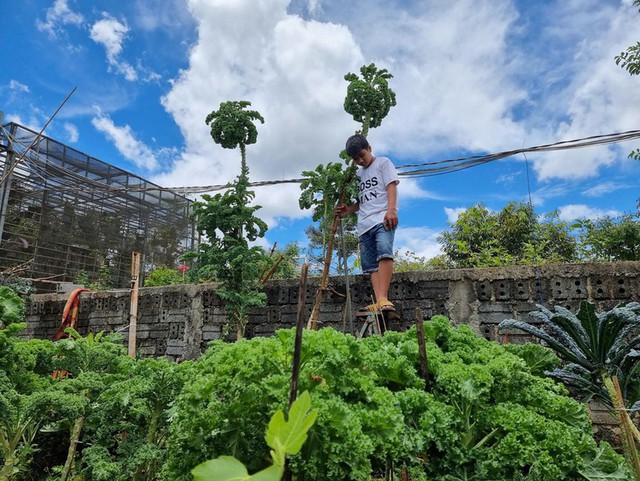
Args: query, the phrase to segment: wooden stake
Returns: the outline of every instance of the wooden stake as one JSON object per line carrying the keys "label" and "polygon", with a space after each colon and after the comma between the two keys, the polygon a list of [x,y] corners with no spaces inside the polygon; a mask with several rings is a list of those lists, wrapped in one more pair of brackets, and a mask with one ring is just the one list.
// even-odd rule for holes
{"label": "wooden stake", "polygon": [[[290,390],[289,408],[297,398],[297,392],[300,368],[301,360],[302,337],[304,326],[304,316],[303,318],[305,303],[308,267],[308,263],[303,263],[301,271],[301,276],[299,285],[297,311],[296,328],[296,332],[294,344],[294,351],[292,365],[292,374]],[[285,470],[283,476],[283,481],[292,481],[292,474],[289,468],[289,460],[285,459]]]}
{"label": "wooden stake", "polygon": [[428,391],[429,376],[427,355],[426,348],[426,344],[424,332],[424,319],[422,310],[420,308],[416,308],[416,324],[417,330],[419,351],[421,366],[421,373],[423,378],[425,382],[425,391]]}
{"label": "wooden stake", "polygon": [[[332,253],[334,244],[335,236],[340,218],[338,214],[334,212],[334,215],[327,247],[320,284],[315,299],[311,314],[307,324],[307,328],[317,330],[317,323],[323,298],[324,291],[327,290],[329,273],[332,257]],[[348,169],[344,184],[340,194],[339,200],[336,206],[344,203],[346,199],[347,188],[355,172],[356,163],[353,161]]]}
{"label": "wooden stake", "polygon": [[308,267],[308,263],[303,263],[301,271],[301,276],[299,286],[297,310],[296,333],[294,347],[294,351],[292,367],[292,379],[291,384],[289,405],[293,404],[297,397],[297,387],[298,383],[301,359],[302,337],[304,326],[304,312],[306,293]]}
{"label": "wooden stake", "polygon": [[132,255],[131,286],[130,306],[129,327],[128,356],[134,359],[136,358],[136,344],[137,326],[138,294],[139,283],[141,263],[141,253],[134,251]]}

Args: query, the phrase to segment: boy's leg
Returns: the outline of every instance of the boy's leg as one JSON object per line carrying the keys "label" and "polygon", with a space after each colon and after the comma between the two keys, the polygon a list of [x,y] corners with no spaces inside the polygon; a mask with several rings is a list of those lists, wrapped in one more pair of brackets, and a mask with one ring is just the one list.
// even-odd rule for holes
{"label": "boy's leg", "polygon": [[394,262],[393,259],[383,258],[378,262],[378,271],[371,273],[371,279],[372,287],[374,291],[376,300],[379,304],[383,301],[388,301],[388,295],[393,273]]}

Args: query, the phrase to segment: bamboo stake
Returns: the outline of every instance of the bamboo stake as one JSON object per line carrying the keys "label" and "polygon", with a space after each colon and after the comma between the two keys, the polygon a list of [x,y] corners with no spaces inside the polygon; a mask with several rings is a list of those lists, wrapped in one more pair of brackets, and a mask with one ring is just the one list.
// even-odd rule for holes
{"label": "bamboo stake", "polygon": [[[314,304],[307,326],[308,329],[317,329],[317,323],[323,298],[324,291],[327,290],[329,273],[332,257],[335,236],[340,219],[340,217],[335,211],[328,242],[320,284],[316,295]],[[356,166],[354,160],[347,171],[347,175],[339,197],[338,205],[342,204],[346,201],[347,187],[351,180]]]}
{"label": "bamboo stake", "polygon": [[603,374],[602,379],[611,399],[616,417],[621,430],[621,437],[624,455],[632,472],[634,473],[636,479],[640,480],[640,459],[633,435],[632,431],[628,426],[632,422],[625,408],[624,401],[617,377]]}
{"label": "bamboo stake", "polygon": [[132,252],[131,290],[130,306],[129,327],[128,356],[134,359],[136,358],[136,343],[137,329],[138,293],[141,262],[141,253],[136,251]]}

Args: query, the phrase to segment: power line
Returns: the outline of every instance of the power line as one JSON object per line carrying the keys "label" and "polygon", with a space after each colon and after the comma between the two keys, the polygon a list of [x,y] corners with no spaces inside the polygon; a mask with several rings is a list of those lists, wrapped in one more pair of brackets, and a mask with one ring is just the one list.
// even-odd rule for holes
{"label": "power line", "polygon": [[[575,149],[622,142],[640,138],[640,130],[629,131],[592,136],[506,151],[481,155],[477,155],[427,162],[401,165],[396,167],[399,176],[420,178],[447,174],[467,169],[520,154],[546,152]],[[113,192],[124,191],[131,192],[168,191],[184,195],[189,194],[198,194],[223,190],[231,187],[232,183],[195,186],[163,187],[159,186],[147,187],[121,187],[101,186],[95,181],[93,187],[80,187],[81,190],[93,191],[97,190]],[[249,182],[250,187],[259,187],[303,182],[305,178],[293,178],[276,180]],[[35,154],[32,150],[30,155]]]}

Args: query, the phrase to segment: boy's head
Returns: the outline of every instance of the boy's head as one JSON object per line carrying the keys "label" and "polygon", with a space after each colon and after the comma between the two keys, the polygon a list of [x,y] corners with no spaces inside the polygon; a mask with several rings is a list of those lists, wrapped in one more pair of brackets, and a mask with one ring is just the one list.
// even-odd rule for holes
{"label": "boy's head", "polygon": [[366,149],[370,146],[367,140],[362,134],[355,134],[347,139],[345,148],[347,153],[350,158],[355,158],[361,154],[362,150]]}

